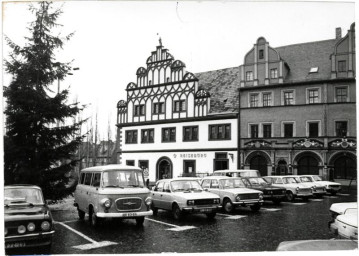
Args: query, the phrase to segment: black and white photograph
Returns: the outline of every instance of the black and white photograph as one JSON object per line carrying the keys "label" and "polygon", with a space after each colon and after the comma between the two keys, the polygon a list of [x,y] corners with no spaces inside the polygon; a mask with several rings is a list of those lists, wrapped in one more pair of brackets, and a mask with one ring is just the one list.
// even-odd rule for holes
{"label": "black and white photograph", "polygon": [[355,1],[114,1],[10,1],[2,0],[2,126],[0,140],[3,166],[1,195],[4,205],[1,224],[4,231],[0,246],[2,255],[105,255],[189,254],[202,255],[254,255],[298,255],[304,253],[325,253],[329,255],[356,255],[358,251],[357,140]]}

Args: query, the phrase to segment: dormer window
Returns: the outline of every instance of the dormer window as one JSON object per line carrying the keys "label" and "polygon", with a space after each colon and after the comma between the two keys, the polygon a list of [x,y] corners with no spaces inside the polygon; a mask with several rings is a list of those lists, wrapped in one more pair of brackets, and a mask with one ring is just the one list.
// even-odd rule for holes
{"label": "dormer window", "polygon": [[309,72],[310,73],[318,73],[319,68],[317,67],[312,67]]}
{"label": "dormer window", "polygon": [[342,61],[338,61],[338,72],[346,72],[347,71],[346,68],[346,61],[344,60]]}
{"label": "dormer window", "polygon": [[253,81],[253,72],[251,71],[247,71],[246,74],[246,81]]}
{"label": "dormer window", "polygon": [[263,59],[264,57],[264,50],[259,50],[259,59]]}

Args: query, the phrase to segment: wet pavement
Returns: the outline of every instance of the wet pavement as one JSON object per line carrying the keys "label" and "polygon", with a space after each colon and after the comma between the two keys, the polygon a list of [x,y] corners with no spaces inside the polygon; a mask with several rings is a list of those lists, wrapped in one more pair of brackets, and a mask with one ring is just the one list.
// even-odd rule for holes
{"label": "wet pavement", "polygon": [[328,225],[330,218],[329,209],[332,203],[357,201],[356,191],[344,192],[336,196],[325,196],[321,199],[316,199],[305,202],[299,199],[292,203],[284,202],[278,206],[271,203],[265,203],[259,212],[255,213],[246,208],[240,208],[230,215],[219,213],[214,220],[208,220],[205,215],[187,215],[182,221],[175,221],[169,212],[159,211],[157,216],[146,217],[143,227],[137,227],[134,220],[106,220],[101,227],[95,228],[90,227],[87,215],[84,221],[79,221],[75,207],[58,208],[53,210],[53,216],[56,222],[55,227],[56,232],[53,241],[52,254],[113,254],[174,252],[183,253],[228,252],[274,251],[281,241],[316,239],[330,239],[336,237],[329,232]]}

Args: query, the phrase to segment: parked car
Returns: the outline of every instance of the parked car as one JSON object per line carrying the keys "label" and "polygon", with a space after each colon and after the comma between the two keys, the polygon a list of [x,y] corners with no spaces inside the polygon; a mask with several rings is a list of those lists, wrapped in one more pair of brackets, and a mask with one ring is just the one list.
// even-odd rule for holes
{"label": "parked car", "polygon": [[155,216],[160,208],[161,209],[172,211],[174,219],[179,220],[187,213],[201,213],[206,215],[209,219],[213,219],[221,208],[220,202],[220,198],[218,195],[204,191],[197,180],[190,177],[186,178],[181,178],[165,179],[157,181],[156,186],[153,188],[151,193],[152,197],[152,209]]}
{"label": "parked car", "polygon": [[331,194],[334,195],[338,192],[341,191],[341,184],[336,182],[326,181],[320,176],[318,175],[301,175],[301,177],[306,177],[316,184],[320,186],[325,186],[326,192]]}
{"label": "parked car", "polygon": [[351,210],[349,209],[357,209],[358,207],[358,203],[356,202],[346,202],[344,203],[336,203],[332,204],[329,210],[331,215],[331,219],[328,224],[329,228],[333,233],[337,234],[338,232],[338,223],[335,223],[336,220],[338,216],[343,215],[348,211],[346,210],[350,210],[349,212],[349,214]]}
{"label": "parked car", "polygon": [[293,175],[287,177],[294,177],[298,183],[300,183],[307,187],[308,187],[312,189],[313,196],[320,197],[321,197],[326,194],[326,190],[324,185],[318,184],[314,182],[310,181],[312,180],[308,178],[310,177],[303,176]]}
{"label": "parked car", "polygon": [[357,250],[358,248],[358,244],[356,241],[344,239],[329,239],[327,240],[303,240],[285,241],[280,243],[276,249],[276,251],[329,251],[336,250],[334,251],[341,250]]}
{"label": "parked car", "polygon": [[230,214],[238,206],[249,206],[253,211],[259,211],[263,202],[263,194],[261,191],[247,188],[246,187],[241,178],[228,177],[224,176],[209,176],[202,179],[201,187],[205,190],[214,193],[220,196],[224,211]]}
{"label": "parked car", "polygon": [[268,200],[272,201],[276,204],[280,204],[281,201],[285,200],[286,196],[286,189],[282,188],[275,187],[267,183],[263,178],[259,177],[244,177],[246,178],[242,178],[242,180],[246,186],[248,188],[255,189],[261,191],[262,191],[264,200]]}
{"label": "parked car", "polygon": [[31,185],[12,185],[4,187],[4,203],[5,207],[4,211],[5,229],[5,249],[7,250],[17,248],[40,247],[44,253],[50,253],[53,235],[55,233],[53,225],[53,219],[50,211],[43,197],[42,191],[40,187]]}
{"label": "parked car", "polygon": [[102,219],[109,218],[131,218],[136,220],[137,225],[142,225],[144,221],[145,216],[149,216],[153,214],[150,208],[152,201],[150,195],[150,191],[145,185],[143,171],[138,167],[118,165],[107,165],[103,166],[97,166],[83,169],[80,174],[80,179],[75,191],[75,201],[74,205],[77,207],[79,218],[84,219],[86,212],[89,216],[90,222],[92,226],[97,226]]}
{"label": "parked car", "polygon": [[213,172],[213,176],[220,176],[237,177],[261,177],[261,176],[258,170],[244,169],[240,170],[218,170]]}
{"label": "parked car", "polygon": [[333,223],[330,224],[330,231],[339,236],[339,238],[349,239],[356,240],[358,239],[358,209],[356,208],[349,208],[345,210],[344,214],[338,215]]}
{"label": "parked car", "polygon": [[286,189],[286,199],[289,201],[294,201],[296,197],[297,198],[301,198],[306,201],[307,200],[311,197],[313,196],[311,189],[296,181],[293,177],[281,176],[265,176],[267,177],[263,177],[267,182],[275,187],[284,188]]}

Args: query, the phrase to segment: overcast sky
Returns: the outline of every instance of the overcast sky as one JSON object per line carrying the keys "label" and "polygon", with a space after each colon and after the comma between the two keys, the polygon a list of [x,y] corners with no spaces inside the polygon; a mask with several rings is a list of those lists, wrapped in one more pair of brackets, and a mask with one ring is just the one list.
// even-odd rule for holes
{"label": "overcast sky", "polygon": [[[273,47],[335,38],[335,28],[341,27],[343,37],[354,20],[354,3],[346,2],[257,2],[223,1],[205,2],[193,1],[177,2],[162,2],[86,1],[67,1],[55,3],[57,7],[63,3],[63,13],[59,20],[60,24],[64,25],[61,30],[64,35],[75,31],[75,35],[65,46],[59,57],[66,61],[74,59],[74,67],[81,68],[61,83],[61,87],[71,86],[72,97],[77,97],[82,104],[92,104],[84,114],[88,116],[98,111],[102,139],[106,139],[108,119],[110,121],[113,138],[115,134],[116,112],[116,105],[119,100],[126,99],[125,89],[128,83],[136,81],[136,70],[141,66],[146,67],[146,60],[159,43],[157,39],[162,38],[162,43],[176,59],[182,60],[186,65],[187,71],[194,73],[243,65],[243,57],[252,47],[258,37],[264,36]],[[28,3],[18,2],[3,3],[3,33],[15,42],[22,45],[24,36],[28,34],[26,27],[35,18],[28,9]],[[3,55],[6,59],[8,48],[4,46]],[[4,84],[8,84],[9,78],[5,75]]]}

